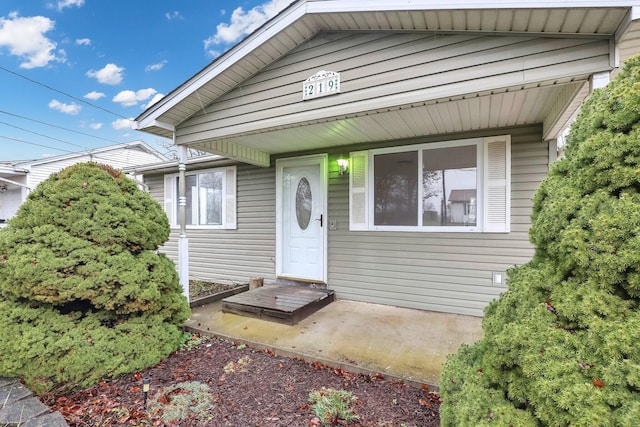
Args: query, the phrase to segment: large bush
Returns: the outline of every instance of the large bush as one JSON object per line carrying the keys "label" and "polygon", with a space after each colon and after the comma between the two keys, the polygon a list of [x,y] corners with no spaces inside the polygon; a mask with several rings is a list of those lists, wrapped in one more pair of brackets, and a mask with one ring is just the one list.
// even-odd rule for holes
{"label": "large bush", "polygon": [[621,74],[605,88],[597,90],[585,104],[571,130],[565,159],[556,162],[535,195],[530,238],[536,249],[532,262],[509,270],[509,290],[486,308],[483,324],[484,338],[473,346],[465,346],[445,363],[441,383],[443,402],[441,413],[443,426],[634,426],[640,418],[640,58],[628,60]]}
{"label": "large bush", "polygon": [[55,387],[72,388],[93,384],[99,381],[154,365],[177,348],[180,342],[182,325],[189,315],[188,303],[181,290],[174,264],[157,250],[169,237],[168,221],[159,204],[122,173],[107,166],[93,163],[84,163],[69,167],[45,180],[31,193],[16,215],[0,233],[0,329],[4,337],[0,341],[0,376],[20,376],[33,391],[43,392]]}

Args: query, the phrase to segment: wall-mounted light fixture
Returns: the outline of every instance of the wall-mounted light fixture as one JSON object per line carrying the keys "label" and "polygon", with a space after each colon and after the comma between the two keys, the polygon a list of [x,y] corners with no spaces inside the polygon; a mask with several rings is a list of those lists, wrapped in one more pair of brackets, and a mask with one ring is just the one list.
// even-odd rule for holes
{"label": "wall-mounted light fixture", "polygon": [[349,164],[349,160],[348,159],[341,156],[337,159],[337,162],[339,170],[339,175],[342,176],[348,173]]}

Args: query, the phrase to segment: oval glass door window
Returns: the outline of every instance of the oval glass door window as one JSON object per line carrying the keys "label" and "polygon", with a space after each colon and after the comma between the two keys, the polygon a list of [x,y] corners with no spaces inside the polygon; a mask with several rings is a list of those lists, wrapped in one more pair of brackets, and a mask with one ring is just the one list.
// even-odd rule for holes
{"label": "oval glass door window", "polygon": [[312,209],[312,196],[310,183],[306,177],[302,177],[299,181],[296,192],[296,217],[300,229],[305,230],[308,228],[311,219]]}

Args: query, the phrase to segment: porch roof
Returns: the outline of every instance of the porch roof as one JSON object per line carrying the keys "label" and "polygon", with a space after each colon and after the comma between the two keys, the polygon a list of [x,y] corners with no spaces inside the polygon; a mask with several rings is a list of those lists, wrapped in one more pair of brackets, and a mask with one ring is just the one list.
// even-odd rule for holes
{"label": "porch roof", "polygon": [[[136,118],[136,129],[172,139],[176,129],[187,120],[299,45],[323,31],[386,31],[444,33],[465,33],[585,37],[611,40],[610,71],[623,60],[635,53],[640,45],[640,1],[564,1],[484,2],[476,0],[445,2],[430,0],[369,0],[297,0]],[[393,138],[403,138],[542,123],[544,140],[556,139],[589,92],[590,73],[583,70],[564,70],[561,76],[542,75],[521,82],[490,86],[479,86],[476,91],[431,93],[418,100],[413,96],[399,95],[393,105],[377,106],[365,104],[356,112],[339,112],[320,120],[301,114],[294,120],[239,124],[222,133],[199,140],[183,140],[176,138],[176,143],[254,164],[269,166],[270,155],[291,151],[300,151]],[[526,102],[527,108],[510,108]]]}

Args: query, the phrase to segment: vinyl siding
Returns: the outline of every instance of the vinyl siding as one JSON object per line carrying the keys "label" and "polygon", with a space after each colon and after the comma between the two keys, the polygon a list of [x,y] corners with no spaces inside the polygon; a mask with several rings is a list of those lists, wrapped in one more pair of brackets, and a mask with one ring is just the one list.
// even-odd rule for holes
{"label": "vinyl siding", "polygon": [[[588,75],[599,70],[609,69],[609,41],[584,38],[567,39],[514,36],[491,36],[475,34],[434,35],[429,33],[406,33],[328,32],[320,34],[254,76],[181,125],[177,132],[178,142],[183,143],[280,126],[341,115],[348,115],[370,110],[380,111],[410,103],[423,103],[441,98],[461,95],[548,79],[559,80],[564,76]],[[320,69],[341,72],[341,94],[302,102],[302,82]],[[440,133],[462,131],[443,117],[441,123],[425,123],[426,127]],[[512,115],[526,115],[528,111],[505,106],[504,111],[495,111],[507,122],[516,123]],[[279,152],[288,151],[273,140],[270,147]],[[480,128],[490,117],[479,117]],[[379,134],[389,138],[385,129],[381,126]]]}
{"label": "vinyl siding", "polygon": [[[261,168],[240,164],[237,170],[237,230],[187,228],[189,247],[189,267],[191,279],[226,280],[247,283],[250,277],[258,276],[273,280],[275,275],[275,168]],[[145,181],[153,197],[161,203],[164,199],[164,175],[153,175],[145,174]],[[178,244],[179,230],[174,228],[171,232],[170,240],[160,249],[177,264],[178,258]]]}
{"label": "vinyl siding", "polygon": [[[481,316],[486,305],[506,288],[492,285],[492,272],[505,272],[508,268],[525,263],[532,257],[533,249],[528,240],[533,193],[548,171],[548,146],[541,141],[542,126],[521,127],[412,141],[418,143],[504,134],[510,134],[512,139],[511,233],[457,233],[349,231],[348,196],[348,176],[339,176],[336,159],[349,152],[349,148],[329,151],[328,219],[337,223],[337,230],[328,230],[328,287],[336,291],[338,298],[444,312]],[[238,230],[208,230],[188,229],[191,278],[220,279],[245,282],[254,275],[274,280],[275,268],[275,169],[242,165],[238,165]],[[163,176],[146,174],[146,181],[154,198],[163,201]],[[178,230],[172,230],[170,241],[161,249],[176,262]],[[395,144],[404,145],[411,142],[395,141],[355,147],[359,149],[376,148]]]}
{"label": "vinyl siding", "polygon": [[[533,126],[501,131],[497,134],[512,134],[511,197],[511,233],[457,233],[348,231],[348,178],[339,176],[334,160],[330,162],[329,185],[329,219],[338,221],[338,230],[329,232],[329,269],[328,286],[335,291],[339,298],[435,311],[481,316],[487,304],[505,290],[505,286],[493,286],[492,272],[505,272],[508,268],[528,262],[534,251],[528,240],[533,193],[548,171],[548,146],[541,141],[541,126]],[[460,136],[460,137],[487,136],[487,132]]]}

